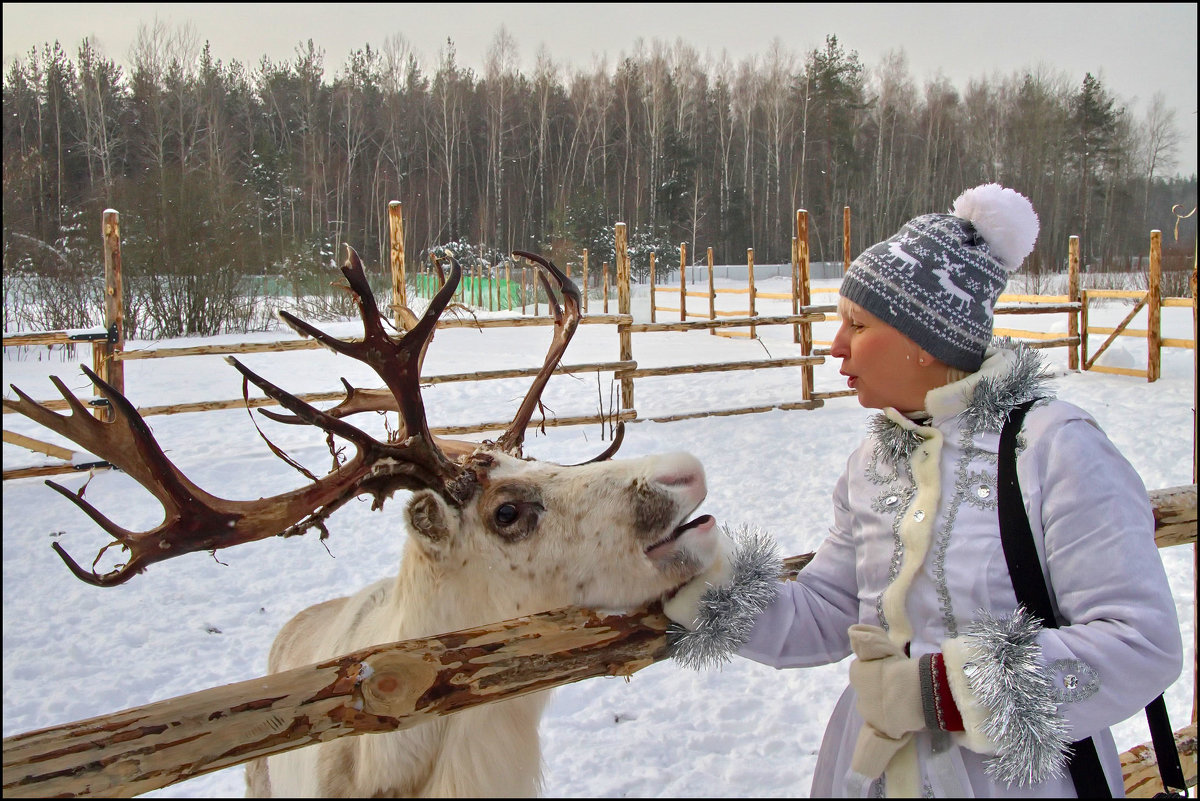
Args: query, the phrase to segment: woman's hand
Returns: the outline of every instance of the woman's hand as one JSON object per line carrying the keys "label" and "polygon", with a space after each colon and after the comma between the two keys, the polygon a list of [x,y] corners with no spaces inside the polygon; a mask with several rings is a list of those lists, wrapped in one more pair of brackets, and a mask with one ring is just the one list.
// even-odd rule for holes
{"label": "woman's hand", "polygon": [[715,531],[716,541],[708,566],[687,583],[678,588],[672,596],[664,601],[663,609],[668,618],[690,631],[696,630],[701,598],[709,589],[724,587],[730,582],[733,576],[733,554],[735,546],[733,541],[723,529]]}

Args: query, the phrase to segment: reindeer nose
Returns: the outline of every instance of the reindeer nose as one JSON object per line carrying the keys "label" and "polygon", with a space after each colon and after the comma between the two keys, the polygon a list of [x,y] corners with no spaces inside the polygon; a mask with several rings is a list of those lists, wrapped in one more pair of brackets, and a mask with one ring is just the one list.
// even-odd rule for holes
{"label": "reindeer nose", "polygon": [[659,458],[652,478],[653,482],[666,487],[690,490],[702,498],[706,493],[705,477],[703,467],[699,460],[690,454],[681,452],[663,455]]}

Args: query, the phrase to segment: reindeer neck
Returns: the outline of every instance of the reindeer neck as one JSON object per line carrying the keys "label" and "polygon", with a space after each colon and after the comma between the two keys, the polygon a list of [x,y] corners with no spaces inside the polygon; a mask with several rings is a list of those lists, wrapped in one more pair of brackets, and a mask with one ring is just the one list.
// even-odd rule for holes
{"label": "reindeer neck", "polygon": [[404,639],[427,636],[479,626],[542,610],[531,606],[527,599],[515,598],[505,582],[498,581],[486,565],[478,565],[462,559],[439,561],[430,559],[415,545],[407,544],[395,581],[390,587],[387,617],[394,622],[393,630],[398,639]]}

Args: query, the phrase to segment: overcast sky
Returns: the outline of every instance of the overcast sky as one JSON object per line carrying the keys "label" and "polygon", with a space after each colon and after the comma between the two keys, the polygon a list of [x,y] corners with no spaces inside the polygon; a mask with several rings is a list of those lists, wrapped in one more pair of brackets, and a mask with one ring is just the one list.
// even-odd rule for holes
{"label": "overcast sky", "polygon": [[961,90],[970,78],[1042,66],[1062,70],[1079,83],[1087,71],[1101,76],[1108,88],[1140,119],[1152,94],[1162,92],[1174,110],[1184,140],[1178,155],[1180,172],[1194,173],[1197,163],[1197,4],[1094,3],[1090,4],[535,4],[295,4],[3,3],[3,59],[6,66],[32,46],[59,40],[73,58],[80,40],[88,36],[108,55],[124,65],[139,25],[161,20],[173,31],[189,21],[219,60],[237,59],[253,67],[264,54],[274,60],[291,59],[297,44],[310,38],[326,52],[327,77],[339,71],[350,51],[369,43],[375,48],[396,32],[406,37],[427,70],[433,68],[448,36],[455,43],[459,63],[480,71],[488,47],[503,24],[517,43],[522,68],[528,73],[541,46],[560,65],[588,68],[603,57],[610,67],[623,55],[632,54],[638,40],[686,41],[715,57],[725,50],[734,61],[766,51],[775,37],[798,56],[823,44],[826,34],[836,34],[846,49],[857,51],[866,66],[875,67],[885,52],[903,47],[913,76],[919,83],[941,71]]}

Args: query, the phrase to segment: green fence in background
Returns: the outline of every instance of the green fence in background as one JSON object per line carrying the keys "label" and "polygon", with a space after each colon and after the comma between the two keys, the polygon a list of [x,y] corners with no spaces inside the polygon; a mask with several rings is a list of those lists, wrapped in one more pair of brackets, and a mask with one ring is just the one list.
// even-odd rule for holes
{"label": "green fence in background", "polygon": [[[521,307],[521,286],[519,282],[502,279],[464,275],[455,294],[455,298],[462,298],[464,303],[491,311],[507,310]],[[441,286],[435,275],[419,274],[409,278],[409,283],[421,297],[431,297]],[[532,290],[526,290],[526,305],[532,305],[534,301]],[[538,295],[542,303],[545,303],[544,291],[539,291]]]}

